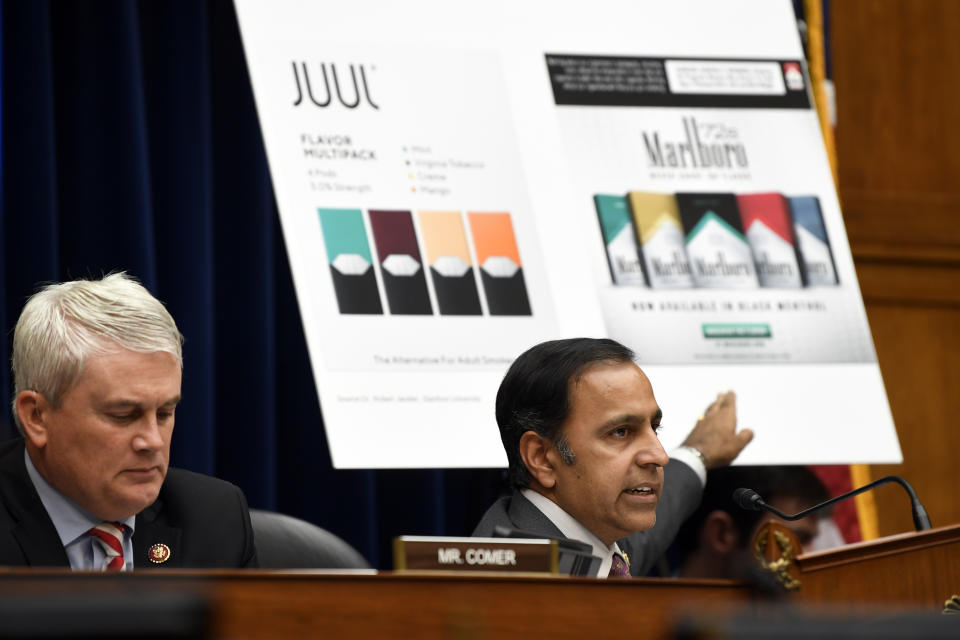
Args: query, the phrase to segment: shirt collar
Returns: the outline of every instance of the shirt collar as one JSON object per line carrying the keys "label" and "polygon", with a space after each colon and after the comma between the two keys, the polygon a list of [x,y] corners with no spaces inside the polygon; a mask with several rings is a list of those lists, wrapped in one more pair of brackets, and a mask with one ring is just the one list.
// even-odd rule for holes
{"label": "shirt collar", "polygon": [[[33,464],[25,448],[24,453],[26,470],[37,492],[46,511],[50,517],[64,546],[69,544],[81,536],[86,535],[89,530],[103,522],[65,496],[47,482]],[[126,535],[132,536],[137,516],[133,515],[120,521],[128,527]]]}
{"label": "shirt collar", "polygon": [[597,577],[606,577],[612,564],[612,558],[615,553],[623,555],[616,542],[608,546],[556,503],[545,496],[531,489],[522,489],[522,495],[532,503],[558,528],[565,537],[589,544],[592,548],[592,554],[602,559],[597,573]]}

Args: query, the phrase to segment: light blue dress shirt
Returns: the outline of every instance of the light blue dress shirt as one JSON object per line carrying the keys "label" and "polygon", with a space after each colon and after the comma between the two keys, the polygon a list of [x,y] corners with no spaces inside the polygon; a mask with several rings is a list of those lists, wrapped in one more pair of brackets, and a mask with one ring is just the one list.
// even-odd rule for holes
{"label": "light blue dress shirt", "polygon": [[[74,502],[59,492],[46,481],[34,466],[26,449],[24,453],[26,470],[41,500],[57,531],[73,570],[102,571],[108,559],[100,543],[87,533],[94,527],[102,524],[102,520],[90,514]],[[133,515],[120,522],[126,525],[123,543],[125,565],[123,571],[133,570],[133,554],[132,539],[136,517]]]}

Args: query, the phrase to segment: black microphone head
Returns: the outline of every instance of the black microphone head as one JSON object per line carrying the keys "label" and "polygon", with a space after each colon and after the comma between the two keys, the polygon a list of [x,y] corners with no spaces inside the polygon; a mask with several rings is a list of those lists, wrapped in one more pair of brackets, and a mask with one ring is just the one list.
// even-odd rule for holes
{"label": "black microphone head", "polygon": [[760,495],[754,490],[747,488],[738,488],[733,493],[732,497],[735,504],[744,509],[758,511],[762,510],[761,504],[763,501]]}

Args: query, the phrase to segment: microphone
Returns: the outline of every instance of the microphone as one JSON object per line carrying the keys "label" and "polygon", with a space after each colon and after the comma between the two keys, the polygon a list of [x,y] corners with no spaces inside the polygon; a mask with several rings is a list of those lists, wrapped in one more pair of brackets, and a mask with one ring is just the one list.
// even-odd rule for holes
{"label": "microphone", "polygon": [[900,476],[890,475],[879,479],[864,486],[831,499],[793,515],[787,515],[766,503],[756,491],[748,488],[739,488],[735,490],[732,497],[735,504],[746,510],[768,510],[784,520],[793,521],[803,518],[821,509],[887,483],[895,482],[901,485],[908,493],[911,503],[914,524],[917,531],[923,531],[931,528],[930,519],[915,492],[908,482]]}
{"label": "microphone", "polygon": [[748,488],[737,488],[733,494],[733,499],[736,505],[745,510],[753,510],[758,511],[762,510],[766,504],[757,492]]}

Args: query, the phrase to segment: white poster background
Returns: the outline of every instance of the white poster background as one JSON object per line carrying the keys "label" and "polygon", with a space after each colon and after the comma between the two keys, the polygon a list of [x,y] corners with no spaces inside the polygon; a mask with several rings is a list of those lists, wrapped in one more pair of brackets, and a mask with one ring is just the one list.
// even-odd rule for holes
{"label": "white poster background", "polygon": [[[854,321],[859,361],[768,364],[644,365],[665,415],[662,439],[667,447],[679,444],[705,406],[723,389],[737,390],[740,425],[755,429],[757,436],[738,461],[744,463],[900,462],[899,446],[869,334],[820,134],[812,110],[763,110],[770,123],[761,127],[743,113],[730,112],[747,130],[763,132],[774,155],[782,140],[784,161],[754,165],[749,184],[653,184],[630,163],[590,162],[589,153],[614,150],[571,134],[570,107],[555,106],[545,61],[546,53],[722,59],[801,59],[802,52],[789,0],[647,2],[606,0],[585,5],[571,0],[544,2],[355,1],[348,3],[236,0],[237,11],[334,465],[343,468],[504,466],[505,459],[493,415],[495,391],[510,360],[535,342],[556,337],[612,335],[635,347],[617,309],[617,296],[629,295],[610,286],[602,242],[587,195],[635,190],[773,191],[819,195],[844,292],[841,302]],[[534,314],[530,317],[342,316],[338,312],[316,209],[320,208],[505,211],[511,214]],[[363,66],[370,71],[370,94],[380,109],[292,106],[296,95],[292,62]],[[485,168],[466,177],[448,175],[449,191],[426,198],[412,194],[407,173],[396,169],[414,144],[437,156],[478,162]],[[338,165],[331,187],[319,192],[301,141],[304,134],[350,136],[355,147],[376,150],[377,162],[359,166]],[[608,110],[592,108],[599,132],[643,128],[651,118],[669,119],[698,113],[697,109],[619,109],[622,126],[610,120]],[[815,326],[797,329],[812,349],[819,345]],[[703,320],[693,314],[674,320],[699,325]]]}

